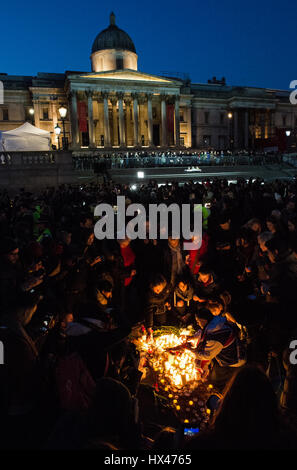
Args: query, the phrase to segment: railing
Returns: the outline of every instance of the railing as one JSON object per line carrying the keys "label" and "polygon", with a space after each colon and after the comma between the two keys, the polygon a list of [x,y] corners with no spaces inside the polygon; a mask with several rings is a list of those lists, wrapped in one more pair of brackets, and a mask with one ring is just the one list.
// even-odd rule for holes
{"label": "railing", "polygon": [[297,167],[297,153],[294,153],[290,154],[284,154],[283,157],[283,162],[287,163],[295,167]]}
{"label": "railing", "polygon": [[57,163],[57,153],[49,151],[47,152],[40,151],[38,152],[0,152],[0,167],[6,166],[17,165],[21,165],[25,166],[30,165],[30,166],[37,165],[44,165],[53,164]]}
{"label": "railing", "polygon": [[[66,165],[71,167],[76,170],[83,171],[93,170],[96,163],[104,163],[107,169],[169,167],[225,166],[246,165],[261,165],[281,163],[281,155],[261,155],[233,154],[229,153],[225,154],[219,154],[204,152],[147,152],[143,151],[137,152],[115,152],[97,151],[86,154],[78,152],[65,151],[13,152],[0,152],[0,169],[9,167],[18,168],[22,167],[62,166]],[[291,164],[297,167],[297,154],[290,154],[283,157],[283,161]]]}
{"label": "railing", "polygon": [[276,164],[281,162],[280,156],[264,155],[213,155],[209,154],[177,155],[144,155],[146,156],[138,155],[110,154],[106,155],[84,156],[73,156],[73,166],[75,170],[81,170],[85,171],[92,170],[97,162],[104,163],[107,169],[134,168],[172,167],[221,166],[250,165],[257,165]]}

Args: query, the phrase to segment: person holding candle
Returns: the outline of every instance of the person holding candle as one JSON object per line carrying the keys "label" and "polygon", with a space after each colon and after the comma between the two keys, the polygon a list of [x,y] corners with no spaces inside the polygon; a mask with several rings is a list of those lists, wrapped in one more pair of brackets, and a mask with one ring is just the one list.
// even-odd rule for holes
{"label": "person holding candle", "polygon": [[170,286],[167,282],[165,278],[162,274],[156,274],[151,281],[149,286],[149,290],[146,296],[145,315],[145,322],[147,328],[150,334],[154,325],[162,325],[166,324],[167,318],[167,311],[172,309],[169,300],[171,291]]}
{"label": "person holding candle", "polygon": [[219,391],[223,389],[225,385],[239,367],[241,367],[246,363],[245,350],[243,343],[240,340],[240,331],[235,324],[228,321],[226,317],[220,314],[214,317],[209,309],[201,309],[199,312],[199,318],[196,314],[196,320],[201,330],[200,337],[195,352],[196,358],[200,361],[213,361],[213,365],[209,377],[210,381]]}

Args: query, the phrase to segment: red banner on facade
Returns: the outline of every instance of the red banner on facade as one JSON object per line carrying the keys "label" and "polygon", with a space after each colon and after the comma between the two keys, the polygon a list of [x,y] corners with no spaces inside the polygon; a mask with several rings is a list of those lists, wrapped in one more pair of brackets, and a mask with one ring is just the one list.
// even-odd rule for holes
{"label": "red banner on facade", "polygon": [[166,110],[167,118],[167,129],[168,131],[173,133],[174,131],[174,105],[170,104],[167,104]]}
{"label": "red banner on facade", "polygon": [[77,105],[78,113],[79,127],[79,131],[83,132],[87,132],[88,131],[87,122],[87,107],[85,102],[83,101],[78,101]]}

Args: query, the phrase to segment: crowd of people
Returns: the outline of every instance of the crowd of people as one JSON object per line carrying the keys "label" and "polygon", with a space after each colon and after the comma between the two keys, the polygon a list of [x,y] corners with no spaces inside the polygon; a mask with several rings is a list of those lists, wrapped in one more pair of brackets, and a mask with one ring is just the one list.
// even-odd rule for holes
{"label": "crowd of people", "polygon": [[[296,366],[290,360],[290,342],[297,339],[297,188],[295,180],[277,180],[269,183],[258,179],[241,179],[229,184],[226,179],[215,178],[211,181],[157,184],[154,180],[136,188],[111,182],[78,186],[63,186],[32,193],[21,190],[13,197],[3,190],[0,195],[0,340],[4,350],[4,364],[0,366],[1,448],[6,449],[189,449],[271,449],[296,448],[297,388]],[[130,338],[131,332],[146,331],[148,338],[153,337],[154,329],[166,325],[180,327],[193,326],[196,334],[183,346],[195,352],[197,364],[203,371],[205,381],[211,381],[219,399],[207,429],[193,438],[185,437],[180,430],[181,424],[173,412],[167,410],[166,419],[156,404],[152,390],[142,385],[138,354]],[[185,250],[183,241],[176,232],[170,230],[168,238],[98,240],[94,234],[94,207],[104,202],[116,208],[118,195],[125,196],[126,206],[137,201],[147,208],[149,204],[189,204],[194,211],[195,204],[202,204],[203,233],[194,235],[192,250]],[[150,223],[147,219],[146,228],[148,234]]]}
{"label": "crowd of people", "polygon": [[270,153],[247,151],[214,150],[200,151],[145,151],[124,152],[107,152],[103,154],[88,156],[82,153],[81,156],[77,151],[73,157],[73,165],[76,170],[90,170],[94,169],[94,164],[104,163],[107,169],[130,168],[174,167],[205,165],[219,165],[223,166],[248,165],[259,165],[281,163],[281,154],[277,153]]}

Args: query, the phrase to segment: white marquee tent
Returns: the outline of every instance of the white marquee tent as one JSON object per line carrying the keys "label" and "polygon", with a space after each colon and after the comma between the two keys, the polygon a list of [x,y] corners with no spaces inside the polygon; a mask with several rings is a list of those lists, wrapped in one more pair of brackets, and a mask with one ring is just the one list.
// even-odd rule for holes
{"label": "white marquee tent", "polygon": [[5,151],[31,151],[50,150],[51,141],[50,136],[50,132],[48,132],[38,128],[27,122],[17,128],[9,131],[0,131],[0,150]]}

